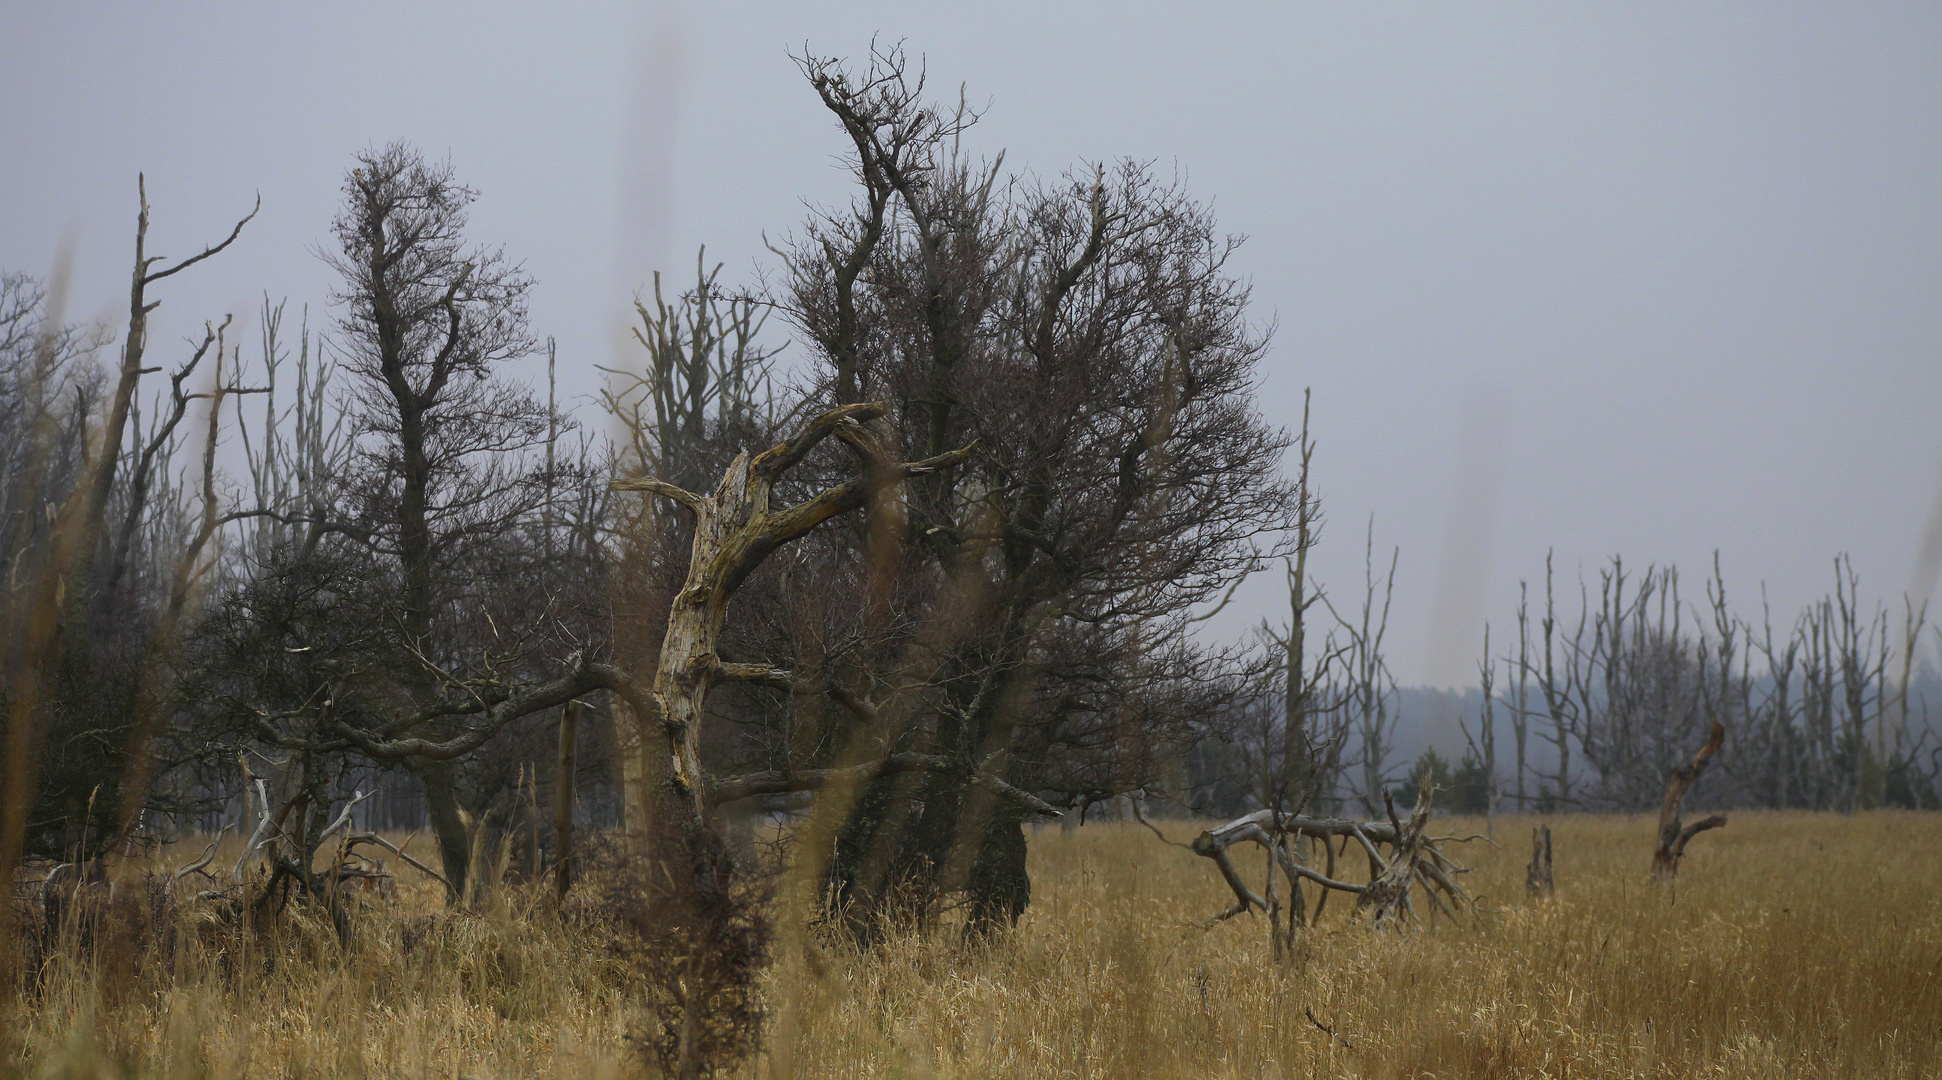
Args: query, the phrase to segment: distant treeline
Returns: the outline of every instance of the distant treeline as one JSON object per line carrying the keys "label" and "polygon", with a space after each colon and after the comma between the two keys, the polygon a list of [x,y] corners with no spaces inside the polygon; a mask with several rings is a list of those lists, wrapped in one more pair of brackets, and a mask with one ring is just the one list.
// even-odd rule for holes
{"label": "distant treeline", "polygon": [[[1695,790],[1696,803],[1719,806],[1848,810],[1869,807],[1937,808],[1942,739],[1933,709],[1942,706],[1942,673],[1921,658],[1935,630],[1912,601],[1895,609],[1864,606],[1850,560],[1834,559],[1834,590],[1778,626],[1770,613],[1749,620],[1732,607],[1718,565],[1695,598],[1672,566],[1634,569],[1618,559],[1565,589],[1575,602],[1565,605],[1550,565],[1537,595],[1527,585],[1506,634],[1486,633],[1478,685],[1461,691],[1398,686],[1383,663],[1352,665],[1355,649],[1317,661],[1304,716],[1316,777],[1310,802],[1380,813],[1385,790],[1412,801],[1421,774],[1431,774],[1441,807],[1458,812],[1597,810],[1635,812],[1655,809],[1670,769],[1689,760],[1716,719],[1727,728],[1726,744]],[[1188,760],[1185,802],[1204,812],[1236,813],[1274,803],[1287,773],[1288,678],[1276,671],[1258,694]]]}

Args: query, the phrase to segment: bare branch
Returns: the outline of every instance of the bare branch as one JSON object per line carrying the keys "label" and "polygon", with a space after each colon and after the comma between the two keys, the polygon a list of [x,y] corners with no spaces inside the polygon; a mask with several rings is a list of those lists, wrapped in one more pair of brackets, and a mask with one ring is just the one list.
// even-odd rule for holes
{"label": "bare branch", "polygon": [[356,791],[353,798],[344,806],[337,817],[323,830],[318,839],[320,843],[338,831],[347,827],[350,821],[351,814],[355,806],[375,793],[375,789],[371,792]]}
{"label": "bare branch", "polygon": [[643,477],[639,478],[615,478],[610,483],[610,490],[645,492],[662,496],[696,513],[700,513],[705,497],[672,484],[657,479]]}
{"label": "bare branch", "polygon": [[[251,211],[235,224],[231,232],[223,241],[214,245],[166,270],[153,273],[146,273],[146,261],[142,267],[143,272],[141,283],[145,286],[170,276],[211,257],[225,249],[238,238],[243,227],[260,212],[261,200],[259,192]],[[156,261],[152,257],[147,262]]]}
{"label": "bare branch", "polygon": [[717,677],[725,681],[740,681],[757,683],[786,691],[794,690],[795,685],[793,677],[789,671],[760,664],[719,662],[713,666]]}
{"label": "bare branch", "polygon": [[399,846],[395,845],[376,832],[353,834],[346,839],[345,848],[347,852],[357,844],[372,843],[388,849],[412,866],[450,888],[450,884],[443,875],[410,856]]}
{"label": "bare branch", "polygon": [[708,782],[708,802],[720,804],[761,795],[819,790],[830,785],[850,785],[891,775],[917,771],[965,775],[969,782],[1021,807],[1048,817],[1062,817],[1062,812],[1037,797],[994,776],[942,757],[912,753],[895,753],[878,762],[844,768],[757,772]]}
{"label": "bare branch", "polygon": [[231,826],[226,824],[220,828],[203,853],[197,860],[178,869],[171,877],[172,882],[178,881],[192,873],[202,872],[213,861],[216,849]]}

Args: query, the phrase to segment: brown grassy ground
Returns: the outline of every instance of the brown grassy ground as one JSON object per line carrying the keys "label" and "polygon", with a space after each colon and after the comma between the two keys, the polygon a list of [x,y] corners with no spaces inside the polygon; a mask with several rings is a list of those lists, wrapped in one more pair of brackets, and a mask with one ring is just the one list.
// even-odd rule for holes
{"label": "brown grassy ground", "polygon": [[[1355,922],[1339,896],[1292,964],[1272,965],[1262,919],[1239,918],[1202,933],[1196,924],[1227,901],[1210,864],[1133,826],[1093,825],[1070,837],[1049,828],[1032,843],[1035,902],[1017,932],[991,946],[964,947],[948,936],[902,939],[868,957],[789,946],[772,976],[772,1055],[750,1067],[754,1075],[961,1077],[1919,1077],[1942,1072],[1942,815],[1746,813],[1695,841],[1674,891],[1646,882],[1652,824],[1644,819],[1571,817],[1555,820],[1558,896],[1527,902],[1522,883],[1530,823],[1500,818],[1501,851],[1470,844],[1471,886],[1496,912],[1476,925],[1437,924],[1378,936]],[[622,1036],[635,1022],[623,973],[597,936],[562,928],[517,895],[480,914],[439,915],[435,887],[409,882],[398,902],[359,919],[356,949],[341,955],[327,929],[295,919],[282,935],[223,965],[193,946],[177,949],[174,976],[52,966],[41,998],[18,1023],[29,1075],[215,1077],[616,1075],[631,1072]],[[1331,1038],[1307,1019],[1309,1010],[1343,1037]]]}

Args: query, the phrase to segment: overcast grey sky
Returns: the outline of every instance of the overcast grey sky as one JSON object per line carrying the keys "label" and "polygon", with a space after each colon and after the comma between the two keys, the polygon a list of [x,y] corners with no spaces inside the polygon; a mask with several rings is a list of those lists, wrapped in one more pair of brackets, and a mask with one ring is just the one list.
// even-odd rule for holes
{"label": "overcast grey sky", "polygon": [[[786,56],[790,50],[861,56],[874,34],[925,55],[937,90],[992,103],[971,144],[1039,174],[1126,155],[1176,167],[1247,243],[1235,265],[1253,281],[1257,318],[1278,324],[1261,405],[1276,422],[1297,424],[1301,387],[1314,387],[1318,480],[1331,522],[1315,568],[1341,594],[1360,585],[1363,530],[1372,514],[1377,547],[1402,546],[1391,655],[1404,682],[1471,682],[1482,620],[1508,621],[1520,578],[1541,578],[1548,548],[1568,575],[1620,552],[1634,563],[1677,561],[1696,585],[1717,547],[1742,604],[1764,583],[1783,618],[1831,586],[1831,557],[1851,552],[1869,595],[1898,596],[1910,583],[1942,469],[1942,5],[1606,4],[844,4],[311,4],[9,4],[0,20],[0,267],[45,274],[65,230],[77,237],[71,316],[124,315],[137,169],[149,175],[153,249],[178,256],[220,236],[260,190],[265,208],[230,254],[160,286],[155,355],[212,316],[251,316],[264,289],[324,319],[329,276],[316,258],[353,151],[401,137],[443,156],[483,195],[473,215],[475,239],[503,244],[536,275],[535,330],[556,337],[571,387],[591,391],[594,363],[612,363],[617,319],[653,266],[681,274],[702,242],[743,283],[768,259],[761,243],[847,192],[834,158],[843,143]],[[1214,624],[1227,633],[1279,608],[1271,574]]]}

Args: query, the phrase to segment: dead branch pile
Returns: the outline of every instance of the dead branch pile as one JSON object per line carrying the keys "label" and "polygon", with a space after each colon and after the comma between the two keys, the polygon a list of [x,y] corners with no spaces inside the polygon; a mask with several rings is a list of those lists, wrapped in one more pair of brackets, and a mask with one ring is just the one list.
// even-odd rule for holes
{"label": "dead branch pile", "polygon": [[[1419,886],[1431,909],[1452,917],[1475,910],[1473,900],[1457,882],[1458,876],[1470,871],[1444,850],[1443,844],[1479,839],[1473,836],[1430,836],[1428,830],[1432,792],[1426,777],[1415,805],[1406,817],[1399,818],[1390,799],[1388,821],[1317,817],[1263,809],[1204,832],[1190,845],[1194,852],[1213,861],[1236,898],[1234,904],[1204,921],[1207,927],[1256,908],[1265,912],[1280,926],[1275,871],[1278,867],[1290,890],[1287,932],[1321,914],[1332,891],[1357,894],[1357,913],[1368,912],[1377,928],[1416,918],[1412,889]],[[1229,848],[1248,840],[1267,850],[1270,860],[1264,897],[1250,888],[1233,862]],[[1346,854],[1353,841],[1365,854],[1369,870],[1367,882],[1346,881],[1337,874],[1337,858]],[[1321,893],[1311,917],[1302,890],[1303,881],[1320,887]],[[1318,845],[1325,861],[1321,872],[1308,866],[1310,848]]]}

